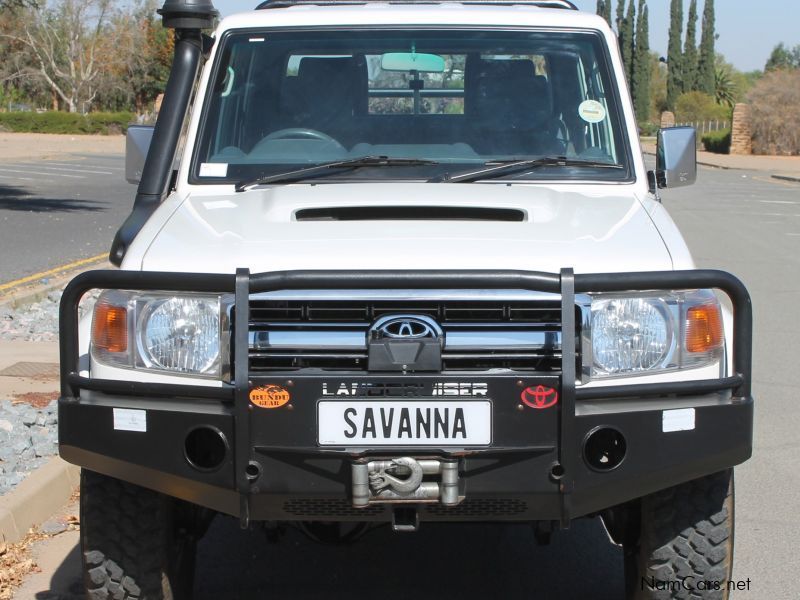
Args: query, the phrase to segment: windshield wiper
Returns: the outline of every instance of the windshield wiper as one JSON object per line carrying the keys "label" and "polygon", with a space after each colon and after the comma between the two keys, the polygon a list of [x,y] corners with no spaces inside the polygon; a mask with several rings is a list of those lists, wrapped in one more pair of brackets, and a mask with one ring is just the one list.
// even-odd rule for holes
{"label": "windshield wiper", "polygon": [[292,171],[265,176],[243,181],[236,184],[236,191],[241,192],[249,190],[260,185],[279,182],[283,183],[301,180],[315,174],[322,174],[331,169],[354,169],[364,167],[422,166],[427,165],[437,165],[437,161],[413,158],[390,158],[386,156],[366,156],[348,160],[328,162]]}
{"label": "windshield wiper", "polygon": [[624,165],[562,157],[543,157],[534,159],[495,161],[484,163],[484,168],[467,171],[453,175],[446,173],[427,180],[432,183],[448,183],[471,182],[480,180],[497,178],[520,171],[527,171],[542,167],[559,167],[598,168],[615,169],[623,169]]}

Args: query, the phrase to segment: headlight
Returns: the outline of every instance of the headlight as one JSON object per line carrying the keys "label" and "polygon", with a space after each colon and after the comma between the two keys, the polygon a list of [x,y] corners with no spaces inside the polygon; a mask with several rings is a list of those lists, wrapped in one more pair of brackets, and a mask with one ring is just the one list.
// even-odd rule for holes
{"label": "headlight", "polygon": [[107,291],[101,294],[95,307],[92,331],[92,356],[99,362],[114,366],[165,373],[217,378],[221,376],[223,337],[226,330],[224,323],[223,298],[217,295],[172,295],[164,293],[146,293]]}
{"label": "headlight", "polygon": [[592,303],[592,347],[595,367],[599,373],[610,375],[639,372],[652,370],[662,364],[672,347],[674,337],[668,306],[661,299],[633,298],[614,298],[598,300]]}
{"label": "headlight", "polygon": [[184,373],[217,374],[220,354],[220,321],[219,298],[191,297],[170,297],[147,302],[140,313],[137,325],[139,355],[147,368]]}
{"label": "headlight", "polygon": [[724,342],[721,313],[718,301],[710,290],[674,292],[656,295],[598,295],[591,298],[591,375],[593,379],[649,374],[658,372],[705,366],[721,360]]}

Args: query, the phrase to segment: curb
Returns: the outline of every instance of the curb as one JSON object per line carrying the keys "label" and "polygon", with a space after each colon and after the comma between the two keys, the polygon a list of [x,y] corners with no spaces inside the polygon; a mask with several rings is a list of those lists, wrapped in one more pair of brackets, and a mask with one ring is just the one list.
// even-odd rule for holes
{"label": "curb", "polygon": [[777,174],[773,174],[772,177],[774,179],[792,182],[800,183],[800,175],[796,176],[790,175]]}
{"label": "curb", "polygon": [[99,259],[95,262],[88,263],[76,268],[66,270],[48,278],[47,284],[39,282],[21,285],[0,296],[0,307],[8,307],[14,309],[42,300],[50,291],[63,289],[75,276],[85,271],[99,268],[108,269],[115,268],[105,259]]}
{"label": "curb", "polygon": [[44,465],[31,473],[13,490],[0,498],[0,541],[13,543],[23,538],[31,528],[45,521],[65,504],[79,485],[80,468],[65,462],[59,457],[53,457]]}

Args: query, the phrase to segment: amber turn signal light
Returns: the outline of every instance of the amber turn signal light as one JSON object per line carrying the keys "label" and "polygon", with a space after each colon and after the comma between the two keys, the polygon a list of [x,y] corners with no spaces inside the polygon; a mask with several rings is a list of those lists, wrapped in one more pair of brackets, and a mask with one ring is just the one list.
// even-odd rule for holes
{"label": "amber turn signal light", "polygon": [[92,343],[96,348],[115,353],[127,352],[128,343],[127,312],[126,308],[107,304],[98,304],[95,308],[92,332]]}
{"label": "amber turn signal light", "polygon": [[706,352],[721,347],[723,343],[723,331],[722,318],[719,306],[714,304],[706,304],[689,308],[687,312],[686,343],[686,351],[694,353]]}

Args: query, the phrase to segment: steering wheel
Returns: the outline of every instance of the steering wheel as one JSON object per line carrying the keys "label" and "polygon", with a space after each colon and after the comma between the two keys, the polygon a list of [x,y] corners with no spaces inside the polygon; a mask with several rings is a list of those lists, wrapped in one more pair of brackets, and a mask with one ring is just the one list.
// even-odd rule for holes
{"label": "steering wheel", "polygon": [[322,132],[311,128],[287,128],[272,132],[262,139],[262,141],[285,139],[313,139],[328,142],[341,147],[341,145],[337,140]]}

